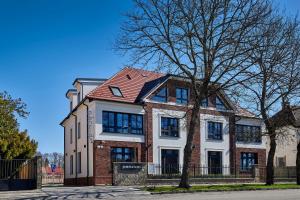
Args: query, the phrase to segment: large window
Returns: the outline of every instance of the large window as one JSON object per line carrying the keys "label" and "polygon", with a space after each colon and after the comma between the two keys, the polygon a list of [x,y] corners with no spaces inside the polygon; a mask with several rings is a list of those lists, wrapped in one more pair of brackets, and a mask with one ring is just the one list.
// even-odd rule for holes
{"label": "large window", "polygon": [[252,153],[242,152],[241,155],[240,167],[242,171],[250,171],[252,169],[253,165],[258,164],[257,157],[257,153]]}
{"label": "large window", "polygon": [[142,115],[134,114],[120,113],[107,111],[103,111],[103,117],[102,121],[103,125],[103,131],[106,132],[116,133],[135,134],[139,134],[139,135],[143,134],[143,117]]}
{"label": "large window", "polygon": [[77,173],[81,173],[81,152],[78,152],[77,155]]}
{"label": "large window", "polygon": [[164,87],[162,89],[155,94],[152,98],[152,100],[160,102],[167,102],[167,89],[168,88]]}
{"label": "large window", "polygon": [[188,102],[188,89],[182,88],[176,88],[176,102],[182,104],[187,104]]}
{"label": "large window", "polygon": [[236,138],[237,142],[250,143],[260,143],[262,142],[261,135],[261,128],[258,126],[241,125],[237,124],[236,127]]}
{"label": "large window", "polygon": [[209,121],[208,124],[208,134],[207,138],[213,140],[222,140],[222,130],[223,124],[219,122],[213,122]]}
{"label": "large window", "polygon": [[72,176],[73,172],[73,155],[71,155],[70,158],[70,173]]}
{"label": "large window", "polygon": [[179,120],[177,118],[161,117],[161,134],[162,136],[179,137]]}
{"label": "large window", "polygon": [[120,147],[115,147],[111,149],[111,161],[114,162],[135,162],[135,150],[134,148]]}
{"label": "large window", "polygon": [[216,99],[216,104],[215,102],[216,106],[215,104],[217,110],[226,110],[226,107],[220,98],[217,96]]}

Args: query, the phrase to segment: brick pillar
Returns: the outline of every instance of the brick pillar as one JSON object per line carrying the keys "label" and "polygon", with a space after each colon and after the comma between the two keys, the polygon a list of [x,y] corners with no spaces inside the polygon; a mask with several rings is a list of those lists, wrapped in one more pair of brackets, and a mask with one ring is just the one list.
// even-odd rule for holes
{"label": "brick pillar", "polygon": [[41,156],[37,156],[34,158],[34,162],[36,173],[36,189],[41,189],[42,185],[42,158]]}
{"label": "brick pillar", "polygon": [[254,165],[253,168],[253,174],[254,182],[260,182],[260,170],[259,165]]}

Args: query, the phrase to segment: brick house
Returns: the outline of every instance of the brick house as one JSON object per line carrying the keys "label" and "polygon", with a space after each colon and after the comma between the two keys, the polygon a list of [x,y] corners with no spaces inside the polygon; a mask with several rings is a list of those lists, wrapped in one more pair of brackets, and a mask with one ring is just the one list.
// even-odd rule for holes
{"label": "brick house", "polygon": [[[70,114],[60,123],[64,128],[65,184],[70,185],[112,184],[112,162],[148,162],[148,174],[154,173],[156,166],[160,166],[161,174],[166,170],[165,166],[183,166],[183,154],[187,132],[186,126],[189,116],[189,105],[192,95],[189,89],[189,82],[181,77],[170,74],[164,74],[127,67],[108,79],[76,79],[73,84],[74,88],[67,91],[66,96],[70,102]],[[193,145],[192,164],[199,166],[206,166],[210,169],[219,168],[223,166],[234,167],[239,171],[250,172],[252,164],[265,165],[266,161],[266,144],[260,133],[263,127],[262,121],[246,110],[240,108],[233,104],[225,93],[220,92],[205,99],[201,102],[200,121],[195,134]],[[210,173],[220,173],[220,171],[210,171]]]}

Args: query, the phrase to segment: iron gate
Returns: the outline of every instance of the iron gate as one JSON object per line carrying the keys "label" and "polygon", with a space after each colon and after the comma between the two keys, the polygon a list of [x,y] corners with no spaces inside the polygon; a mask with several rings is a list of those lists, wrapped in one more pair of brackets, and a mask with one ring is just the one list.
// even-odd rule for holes
{"label": "iron gate", "polygon": [[36,157],[32,159],[22,159],[4,160],[0,160],[0,191],[11,190],[17,190],[34,189],[41,188],[42,179],[41,178],[41,157]]}

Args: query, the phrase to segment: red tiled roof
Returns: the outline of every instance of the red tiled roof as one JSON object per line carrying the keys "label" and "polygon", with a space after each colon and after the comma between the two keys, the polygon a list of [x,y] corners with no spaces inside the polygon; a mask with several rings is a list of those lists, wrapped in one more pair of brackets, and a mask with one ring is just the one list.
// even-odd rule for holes
{"label": "red tiled roof", "polygon": [[255,114],[246,109],[236,105],[236,115],[246,117],[255,118],[256,116]]}
{"label": "red tiled roof", "polygon": [[64,173],[63,168],[59,166],[56,168],[55,169],[53,173],[52,170],[50,166],[45,166],[47,167],[42,167],[42,173],[45,174],[63,174]]}
{"label": "red tiled roof", "polygon": [[[137,102],[141,97],[152,89],[154,85],[153,82],[157,83],[158,79],[165,77],[165,75],[161,73],[158,73],[129,67],[125,67],[125,68],[106,81],[90,92],[86,97],[95,99],[104,100],[110,100],[122,102],[133,103]],[[121,91],[123,95],[123,97],[114,96],[110,90],[110,86],[114,86],[118,87]],[[152,84],[148,84],[151,83],[152,81]]]}

